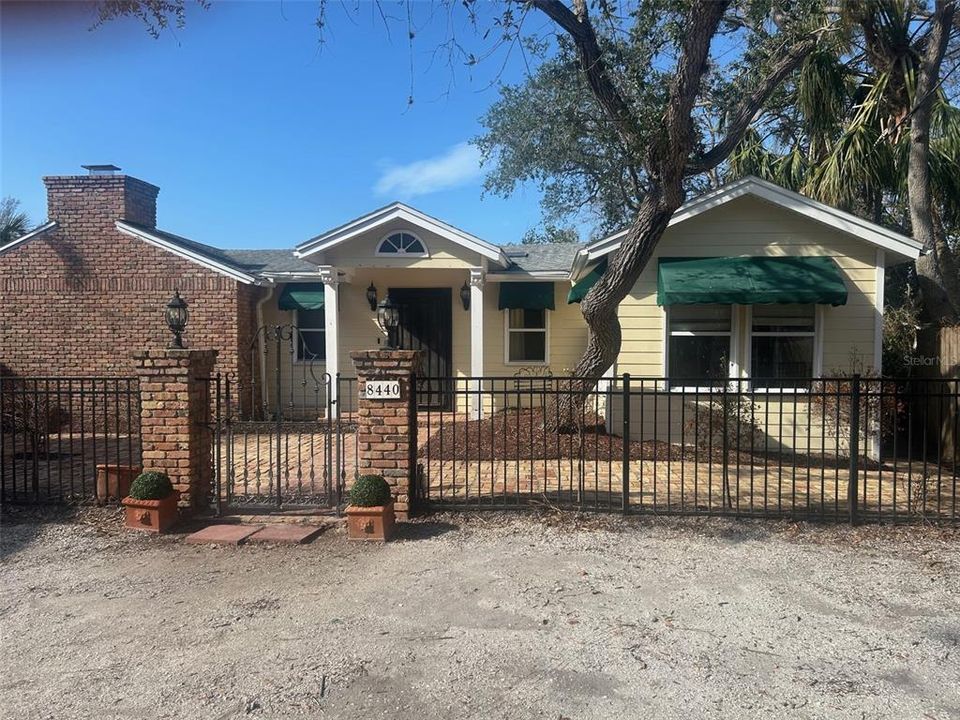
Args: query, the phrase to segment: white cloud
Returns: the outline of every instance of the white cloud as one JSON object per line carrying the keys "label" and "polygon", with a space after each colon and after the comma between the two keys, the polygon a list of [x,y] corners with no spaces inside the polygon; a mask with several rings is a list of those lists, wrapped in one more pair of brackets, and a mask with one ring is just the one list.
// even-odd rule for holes
{"label": "white cloud", "polygon": [[374,189],[378,194],[407,198],[428,194],[464,185],[480,177],[481,173],[480,164],[481,157],[479,149],[463,141],[440,155],[402,165],[389,166],[385,169],[376,183]]}

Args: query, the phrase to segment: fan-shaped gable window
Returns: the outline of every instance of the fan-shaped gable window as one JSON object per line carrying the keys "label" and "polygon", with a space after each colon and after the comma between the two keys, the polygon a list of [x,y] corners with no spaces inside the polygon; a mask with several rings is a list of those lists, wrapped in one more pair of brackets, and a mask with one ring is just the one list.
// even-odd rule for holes
{"label": "fan-shaped gable window", "polygon": [[397,232],[388,236],[381,241],[377,249],[377,255],[386,256],[408,255],[421,256],[427,256],[426,247],[418,237],[406,232]]}

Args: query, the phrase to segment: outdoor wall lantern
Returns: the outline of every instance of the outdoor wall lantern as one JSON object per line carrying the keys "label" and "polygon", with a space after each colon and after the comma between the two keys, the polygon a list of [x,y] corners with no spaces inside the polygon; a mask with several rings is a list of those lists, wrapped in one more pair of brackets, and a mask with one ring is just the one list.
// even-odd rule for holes
{"label": "outdoor wall lantern", "polygon": [[377,290],[374,284],[372,282],[366,290],[366,297],[371,311],[377,311]]}
{"label": "outdoor wall lantern", "polygon": [[385,349],[390,350],[396,350],[396,330],[399,324],[399,308],[388,294],[377,306],[377,321],[381,328],[387,334],[387,339]]}
{"label": "outdoor wall lantern", "polygon": [[463,285],[460,289],[459,293],[462,305],[464,310],[469,310],[470,306],[470,297],[471,295],[470,288],[466,280]]}
{"label": "outdoor wall lantern", "polygon": [[174,336],[169,347],[172,349],[183,349],[182,334],[188,321],[188,307],[186,302],[180,295],[177,289],[174,294],[167,304],[165,310],[165,318],[169,328]]}

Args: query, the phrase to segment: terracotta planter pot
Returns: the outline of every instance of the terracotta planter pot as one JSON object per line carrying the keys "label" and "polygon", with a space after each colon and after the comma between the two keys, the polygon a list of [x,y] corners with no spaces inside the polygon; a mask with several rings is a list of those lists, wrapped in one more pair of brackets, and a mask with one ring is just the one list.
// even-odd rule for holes
{"label": "terracotta planter pot", "polygon": [[160,533],[164,532],[177,522],[178,516],[177,500],[178,494],[173,493],[166,498],[159,500],[141,500],[128,497],[123,498],[122,503],[125,507],[125,527],[149,532]]}
{"label": "terracotta planter pot", "polygon": [[383,506],[363,507],[349,505],[346,509],[348,532],[348,537],[353,540],[386,541],[392,537],[395,526],[395,518],[393,502]]}
{"label": "terracotta planter pot", "polygon": [[138,465],[106,464],[97,464],[96,469],[96,502],[101,505],[112,499],[119,500],[127,496],[131,482],[142,472],[142,466]]}

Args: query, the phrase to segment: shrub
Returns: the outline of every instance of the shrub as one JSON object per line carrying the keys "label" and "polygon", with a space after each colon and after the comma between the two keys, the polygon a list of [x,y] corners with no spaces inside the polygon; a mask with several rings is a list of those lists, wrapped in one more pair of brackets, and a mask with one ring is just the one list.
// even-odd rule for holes
{"label": "shrub", "polygon": [[166,473],[155,471],[147,471],[139,475],[132,483],[129,492],[130,497],[140,500],[159,500],[167,497],[175,491]]}
{"label": "shrub", "polygon": [[726,441],[727,451],[746,450],[762,442],[763,436],[757,417],[759,406],[749,397],[736,391],[727,393],[718,391],[710,398],[699,403],[703,406],[698,409],[688,408],[685,431],[693,436],[699,450],[706,451],[711,450],[722,453]]}
{"label": "shrub", "polygon": [[357,478],[350,492],[350,501],[352,505],[360,507],[372,507],[386,505],[391,501],[391,491],[389,486],[381,475],[364,475]]}

